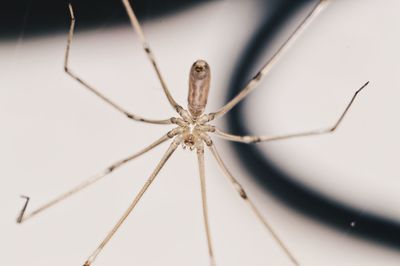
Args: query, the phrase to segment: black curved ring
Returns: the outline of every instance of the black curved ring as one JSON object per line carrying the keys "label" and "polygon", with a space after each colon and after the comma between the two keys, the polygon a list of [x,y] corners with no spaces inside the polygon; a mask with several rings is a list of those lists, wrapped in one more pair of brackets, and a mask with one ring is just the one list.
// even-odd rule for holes
{"label": "black curved ring", "polygon": [[[326,224],[354,235],[400,249],[400,223],[341,204],[297,182],[286,174],[278,170],[260,150],[254,145],[235,143],[232,146],[246,169],[260,184],[277,198],[295,210]],[[228,92],[228,100],[235,96],[249,79],[251,71],[259,56],[265,51],[279,29],[302,5],[306,4],[309,0],[284,0],[276,1],[275,12],[271,15],[267,16],[246,47],[233,73]],[[240,135],[247,135],[251,132],[245,124],[243,104],[239,104],[227,114],[229,132]],[[356,221],[356,226],[350,227],[351,221]]]}

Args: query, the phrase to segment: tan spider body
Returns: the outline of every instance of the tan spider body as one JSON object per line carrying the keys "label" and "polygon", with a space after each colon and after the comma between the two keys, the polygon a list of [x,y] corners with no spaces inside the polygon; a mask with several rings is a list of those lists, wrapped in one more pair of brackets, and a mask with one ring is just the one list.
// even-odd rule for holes
{"label": "tan spider body", "polygon": [[203,149],[203,141],[210,145],[212,144],[211,139],[207,134],[207,132],[215,131],[214,127],[205,124],[211,120],[209,115],[203,114],[207,103],[209,89],[210,87],[210,81],[211,77],[210,68],[207,62],[203,60],[197,60],[192,66],[190,70],[189,79],[188,106],[188,111],[182,108],[179,109],[178,112],[182,118],[172,118],[171,122],[180,126],[169,133],[170,137],[176,135],[182,138],[182,145],[184,149],[189,148],[190,150],[199,149]]}

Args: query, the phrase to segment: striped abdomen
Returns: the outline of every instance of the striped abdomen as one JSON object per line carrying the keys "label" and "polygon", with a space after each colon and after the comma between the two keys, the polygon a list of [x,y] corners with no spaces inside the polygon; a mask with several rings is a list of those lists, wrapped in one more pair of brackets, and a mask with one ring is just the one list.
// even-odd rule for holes
{"label": "striped abdomen", "polygon": [[204,111],[207,103],[208,95],[210,84],[210,70],[209,66],[207,62],[203,60],[197,60],[192,66],[190,71],[189,82],[188,107],[189,111],[194,118],[199,117]]}

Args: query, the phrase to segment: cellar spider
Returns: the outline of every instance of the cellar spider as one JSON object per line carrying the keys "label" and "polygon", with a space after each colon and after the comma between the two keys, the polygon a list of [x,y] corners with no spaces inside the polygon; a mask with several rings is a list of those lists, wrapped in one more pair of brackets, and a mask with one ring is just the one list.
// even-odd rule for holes
{"label": "cellar spider", "polygon": [[69,191],[59,196],[30,213],[26,213],[30,197],[22,196],[26,200],[16,222],[22,223],[72,195],[97,182],[115,170],[170,139],[171,144],[154,170],[121,218],[85,262],[83,266],[90,266],[132,211],[155,179],[157,175],[179,145],[197,153],[201,190],[204,223],[210,261],[211,266],[216,266],[209,225],[207,205],[204,154],[204,148],[208,148],[224,174],[229,180],[239,195],[249,206],[256,216],[269,232],[287,256],[293,265],[299,265],[293,254],[278,236],[266,220],[240,184],[228,169],[218,152],[210,136],[212,134],[226,140],[245,143],[255,143],[331,133],[336,130],[348,112],[359,92],[367,86],[368,82],[355,92],[353,96],[333,126],[325,129],[273,136],[240,136],[227,133],[210,124],[214,120],[221,117],[228,112],[251,92],[271,70],[274,65],[288,48],[329,0],[320,0],[295,30],[271,58],[247,84],[242,91],[217,111],[209,113],[204,113],[207,101],[210,84],[210,68],[207,62],[203,60],[198,60],[194,62],[190,70],[189,79],[188,109],[185,109],[175,101],[163,77],[137,18],[128,0],[122,0],[132,26],[138,34],[144,50],[154,69],[169,103],[179,116],[160,120],[149,119],[129,112],[108,98],[77,75],[69,67],[69,53],[75,26],[75,18],[72,6],[69,5],[70,18],[71,20],[65,55],[64,69],[67,74],[119,112],[132,120],[146,123],[164,125],[175,125],[175,127],[160,138],[140,151],[109,166],[101,172],[91,177]]}

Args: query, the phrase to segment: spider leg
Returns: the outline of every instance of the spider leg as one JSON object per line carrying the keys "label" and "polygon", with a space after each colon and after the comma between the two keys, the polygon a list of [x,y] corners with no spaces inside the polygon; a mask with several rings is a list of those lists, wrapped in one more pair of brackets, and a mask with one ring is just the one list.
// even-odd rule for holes
{"label": "spider leg", "polygon": [[279,60],[282,56],[294,42],[297,38],[322,9],[329,0],[321,0],[314,7],[306,17],[295,30],[275,53],[258,72],[237,95],[226,104],[217,111],[209,114],[211,116],[211,120],[222,116],[230,110],[250,93],[254,89],[256,88],[266,75],[270,72],[273,67]]}
{"label": "spider leg", "polygon": [[361,88],[356,91],[347,105],[345,109],[340,116],[333,126],[323,129],[307,131],[296,133],[282,135],[272,136],[241,136],[229,134],[222,131],[216,128],[213,128],[213,133],[222,138],[231,141],[246,143],[252,143],[273,141],[299,137],[318,135],[330,133],[334,132],[339,126],[348,112],[350,108],[355,100],[357,96],[370,82],[366,82]]}
{"label": "spider leg", "polygon": [[116,224],[101,243],[98,247],[86,261],[83,266],[90,266],[102,250],[113,236],[127,218],[132,211],[150,186],[156,177],[159,172],[179,145],[181,141],[181,137],[177,136],[171,144],[166,152],[144,185],[134,199],[128,208],[123,214]]}
{"label": "spider leg", "polygon": [[181,112],[182,108],[174,99],[171,94],[165,81],[158,66],[154,55],[145,37],[144,33],[136,16],[131,5],[130,6],[129,0],[122,0],[123,3],[130,20],[132,26],[138,34],[144,50],[154,69],[161,84],[165,94],[171,106],[179,113]]}
{"label": "spider leg", "polygon": [[278,236],[276,232],[274,231],[272,227],[262,215],[251,199],[249,197],[245,191],[242,186],[231,173],[226,166],[223,161],[216,149],[215,145],[212,143],[208,146],[221,169],[224,174],[229,180],[232,184],[242,199],[246,202],[257,217],[273,237],[291,261],[293,265],[299,266],[299,264],[293,255],[288,248]]}
{"label": "spider leg", "polygon": [[130,119],[137,121],[153,124],[172,124],[171,119],[156,120],[144,118],[135,114],[130,113],[123,108],[112,101],[101,93],[95,88],[75,74],[69,67],[69,58],[70,48],[72,41],[74,33],[75,22],[75,18],[72,6],[73,5],[69,4],[69,10],[71,22],[67,42],[65,53],[64,67],[64,71],[71,77],[100,98],[105,102],[110,105],[115,109]]}
{"label": "spider leg", "polygon": [[204,152],[204,148],[202,142],[201,145],[197,147],[197,153],[199,169],[201,185],[202,204],[205,229],[207,238],[208,249],[210,260],[210,264],[211,266],[215,266],[216,265],[212,244],[210,229],[209,225],[208,210],[207,204],[206,189],[205,173]]}
{"label": "spider leg", "polygon": [[64,200],[82,190],[97,182],[118,168],[127,163],[140,156],[161,144],[174,136],[170,132],[154,142],[140,151],[124,159],[118,161],[109,166],[101,172],[100,172],[86,180],[81,183],[72,189],[62,194],[45,204],[33,211],[27,214],[25,214],[27,206],[29,201],[29,197],[21,196],[26,200],[20,213],[17,219],[17,223],[22,223],[36,215]]}

